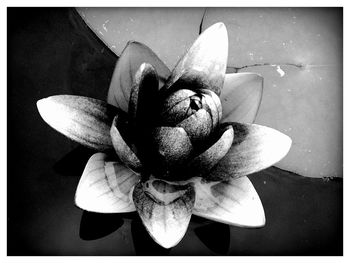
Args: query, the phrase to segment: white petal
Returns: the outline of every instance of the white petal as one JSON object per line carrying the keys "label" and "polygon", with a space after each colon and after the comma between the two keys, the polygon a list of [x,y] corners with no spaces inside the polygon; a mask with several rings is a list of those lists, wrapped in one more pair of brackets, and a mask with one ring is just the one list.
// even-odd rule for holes
{"label": "white petal", "polygon": [[263,170],[273,165],[282,159],[288,152],[291,146],[291,139],[286,135],[272,128],[254,124],[232,123],[231,124],[234,130],[234,139],[231,147],[227,154],[220,161],[216,167],[214,167],[210,174],[210,179],[215,180],[232,178],[236,178]]}
{"label": "white petal", "polygon": [[253,73],[234,73],[232,74],[226,74],[225,78],[224,87],[220,97],[222,105],[223,113],[222,118],[222,122],[234,122],[253,123],[256,117],[261,102],[263,90],[263,79],[260,75]]}
{"label": "white petal", "polygon": [[110,105],[103,101],[87,97],[68,95],[56,95],[38,101],[37,104],[38,109],[41,116],[51,127],[73,140],[85,146],[101,151],[112,148],[112,144],[109,132],[114,117],[121,112],[118,109],[111,105]]}
{"label": "white petal", "polygon": [[105,213],[118,213],[136,211],[132,200],[132,189],[139,180],[139,176],[123,165],[117,162],[109,161],[106,154],[102,153],[95,153],[89,160],[86,166],[77,188],[75,198],[75,202],[77,206],[87,211]]}
{"label": "white petal", "polygon": [[142,183],[136,185],[133,193],[134,203],[143,223],[150,235],[157,243],[166,248],[172,247],[178,244],[185,234],[190,220],[195,199],[195,194],[192,184],[182,185],[176,185],[160,180],[149,180],[149,181]]}
{"label": "white petal", "polygon": [[231,179],[227,181],[215,182],[206,182],[199,180],[195,182],[196,199],[193,214],[216,221],[228,224],[244,227],[260,227],[265,225],[265,216],[263,207],[259,197],[250,180],[246,177],[235,179]]}
{"label": "white petal", "polygon": [[139,68],[141,64],[145,63],[149,63],[156,69],[159,79],[159,83],[160,87],[163,86],[164,82],[170,74],[169,70],[166,66],[157,56],[151,49],[144,45],[140,43],[136,42],[128,42],[127,46],[126,46],[118,60],[114,71],[109,89],[107,100],[110,104],[114,105],[126,112],[128,112],[129,101],[130,97],[131,88],[134,82],[135,74]]}
{"label": "white petal", "polygon": [[225,127],[222,133],[220,138],[210,147],[205,151],[193,159],[188,163],[188,168],[191,174],[195,174],[199,176],[204,176],[226,155],[230,148],[232,144],[234,137],[234,132],[231,125]]}
{"label": "white petal", "polygon": [[219,95],[223,86],[226,68],[228,51],[228,39],[226,27],[223,23],[216,23],[202,33],[183,57],[177,64],[172,73],[171,76],[164,86],[166,90],[174,84],[176,85],[180,83],[185,86],[192,86],[192,89],[199,88],[204,88],[209,89]]}

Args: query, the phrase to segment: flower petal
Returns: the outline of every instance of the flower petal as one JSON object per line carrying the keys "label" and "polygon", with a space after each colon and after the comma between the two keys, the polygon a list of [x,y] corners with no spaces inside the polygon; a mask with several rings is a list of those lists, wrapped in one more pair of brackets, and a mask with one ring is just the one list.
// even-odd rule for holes
{"label": "flower petal", "polygon": [[228,39],[226,27],[223,23],[216,23],[201,34],[183,57],[177,64],[172,73],[170,78],[165,85],[165,90],[175,84],[177,88],[187,88],[191,87],[191,89],[202,88],[207,88],[219,95],[223,86],[226,68],[228,52]]}
{"label": "flower petal", "polygon": [[222,107],[220,99],[215,93],[209,90],[204,90],[202,99],[202,103],[209,109],[214,127],[216,127],[219,123],[222,117]]}
{"label": "flower petal", "polygon": [[179,127],[156,127],[153,133],[153,147],[157,152],[158,157],[159,155],[159,160],[156,160],[158,164],[167,166],[169,168],[183,164],[188,158],[192,152],[193,149],[192,144],[186,132],[183,128]]}
{"label": "flower petal", "polygon": [[292,141],[288,136],[274,129],[259,125],[253,124],[231,123],[234,130],[234,139],[231,147],[225,157],[221,159],[217,166],[213,168],[209,176],[211,180],[225,179],[232,178],[236,178],[262,170],[271,166],[281,160],[288,152],[291,146]]}
{"label": "flower petal", "polygon": [[230,148],[232,144],[234,136],[234,132],[232,126],[228,125],[229,126],[225,126],[221,134],[221,136],[212,146],[202,153],[189,162],[188,167],[189,173],[194,174],[198,176],[204,176],[226,155]]}
{"label": "flower petal", "polygon": [[176,126],[180,122],[188,117],[193,113],[191,107],[191,97],[196,95],[196,93],[189,89],[181,89],[174,92],[164,100],[162,102],[160,106],[160,121],[161,125],[166,126]]}
{"label": "flower petal", "polygon": [[195,193],[192,184],[182,185],[173,184],[160,180],[155,180],[153,179],[143,183],[140,182],[136,185],[133,193],[133,198],[135,206],[147,230],[153,239],[160,245],[166,248],[172,247],[179,243],[185,234],[190,220],[195,199]]}
{"label": "flower petal", "polygon": [[123,51],[120,57],[117,62],[113,75],[108,93],[107,102],[118,107],[124,111],[128,113],[129,100],[130,96],[131,88],[134,82],[135,73],[139,68],[142,63],[148,63],[152,65],[156,70],[158,74],[159,78],[159,87],[163,86],[164,83],[170,74],[169,70],[163,62],[155,55],[153,51],[146,46],[140,43],[136,42],[129,42]]}
{"label": "flower petal", "polygon": [[128,112],[130,119],[136,127],[134,128],[140,128],[146,126],[152,126],[151,122],[156,118],[150,116],[155,116],[157,113],[158,91],[158,87],[159,83],[157,73],[151,65],[147,63],[143,63],[137,71],[134,78],[134,82],[131,91],[129,105],[129,110]]}
{"label": "flower petal", "polygon": [[262,97],[263,87],[263,79],[260,75],[253,73],[236,73],[232,74],[226,74],[225,78],[224,87],[222,93],[220,97],[222,105],[223,113],[222,122],[234,122],[253,123],[257,114],[261,101]]}
{"label": "flower petal", "polygon": [[75,202],[77,206],[87,211],[103,213],[119,213],[136,211],[131,196],[132,189],[139,180],[139,175],[138,175],[119,163],[108,160],[107,155],[103,153],[95,153],[89,160],[86,166],[77,188],[75,198]]}
{"label": "flower petal", "polygon": [[113,121],[113,123],[110,132],[111,137],[114,148],[118,156],[123,163],[133,170],[138,172],[142,169],[142,165],[139,159],[126,142],[118,129],[122,124],[119,116],[116,116]]}
{"label": "flower petal", "polygon": [[117,108],[102,101],[95,99],[85,97],[68,95],[58,95],[42,99],[37,102],[37,107],[42,118],[53,128],[73,140],[81,144],[100,151],[112,148],[112,144],[109,132],[110,130],[111,124],[115,115],[121,113]]}
{"label": "flower petal", "polygon": [[213,129],[212,125],[213,125],[212,121],[211,116],[205,109],[201,109],[196,112],[180,123],[176,126],[182,127],[186,132],[193,143],[203,142],[211,133]]}
{"label": "flower petal", "polygon": [[243,177],[236,179],[229,179],[228,181],[214,182],[206,182],[199,179],[195,181],[195,185],[196,199],[194,207],[193,214],[216,221],[232,225],[244,227],[261,227],[265,225],[265,215],[263,207],[259,197],[253,185],[247,177]]}

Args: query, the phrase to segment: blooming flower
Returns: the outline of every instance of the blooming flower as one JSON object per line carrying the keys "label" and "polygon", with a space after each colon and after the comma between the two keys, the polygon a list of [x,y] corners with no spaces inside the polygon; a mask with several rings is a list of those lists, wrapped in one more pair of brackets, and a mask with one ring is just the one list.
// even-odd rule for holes
{"label": "blooming flower", "polygon": [[99,151],[89,159],[79,183],[75,198],[76,205],[84,210],[103,213],[116,213],[137,211],[151,237],[162,246],[167,248],[175,246],[185,234],[192,214],[229,224],[247,227],[262,227],[265,223],[264,210],[258,195],[246,175],[262,170],[276,163],[286,155],[291,145],[289,137],[273,129],[252,123],[256,116],[262,96],[262,77],[256,74],[248,73],[225,74],[228,49],[227,31],[223,23],[217,23],[201,34],[171,72],[149,48],[137,42],[130,42],[124,50],[116,66],[108,96],[108,103],[91,98],[67,95],[52,96],[38,101],[38,109],[44,120],[52,127],[75,141]]}

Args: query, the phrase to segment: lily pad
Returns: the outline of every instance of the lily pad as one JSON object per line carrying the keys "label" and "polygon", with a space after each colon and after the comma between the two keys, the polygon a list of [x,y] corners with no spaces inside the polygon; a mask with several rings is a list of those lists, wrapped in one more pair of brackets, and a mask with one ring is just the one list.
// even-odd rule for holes
{"label": "lily pad", "polygon": [[264,92],[256,123],[272,127],[290,136],[293,140],[293,146],[290,152],[277,166],[283,169],[289,170],[305,176],[315,177],[334,176],[343,176],[342,167],[342,92],[343,88],[342,77],[342,45],[343,41],[342,30],[342,9],[338,8],[208,8],[203,21],[204,29],[217,22],[224,22],[227,28],[229,39],[229,51],[228,66],[231,72],[253,72],[262,75],[264,79]]}

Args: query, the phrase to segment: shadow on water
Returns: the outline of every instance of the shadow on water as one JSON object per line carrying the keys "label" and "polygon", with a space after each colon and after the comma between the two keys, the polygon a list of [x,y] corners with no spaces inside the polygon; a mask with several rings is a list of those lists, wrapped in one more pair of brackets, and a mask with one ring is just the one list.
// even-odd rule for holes
{"label": "shadow on water", "polygon": [[95,240],[106,236],[119,229],[123,225],[124,221],[121,214],[104,214],[84,211],[81,218],[80,225],[80,229],[79,234],[81,239],[86,240]]}
{"label": "shadow on water", "polygon": [[83,211],[80,223],[80,228],[79,235],[82,240],[89,241],[99,239],[111,234],[119,229],[124,223],[124,219],[131,219],[131,232],[135,250],[136,255],[169,255],[171,249],[166,249],[160,246],[156,243],[152,239],[143,225],[141,220],[136,213],[105,214]]}
{"label": "shadow on water", "polygon": [[96,151],[85,147],[83,146],[78,146],[78,147],[74,149],[68,153],[57,162],[54,164],[53,169],[58,173],[65,176],[81,176],[84,169],[89,159]]}
{"label": "shadow on water", "polygon": [[209,249],[215,253],[220,255],[224,255],[228,253],[230,244],[230,229],[229,225],[224,224],[216,222],[209,221],[209,223],[202,226],[197,227],[194,231],[195,233],[198,237]]}

